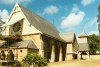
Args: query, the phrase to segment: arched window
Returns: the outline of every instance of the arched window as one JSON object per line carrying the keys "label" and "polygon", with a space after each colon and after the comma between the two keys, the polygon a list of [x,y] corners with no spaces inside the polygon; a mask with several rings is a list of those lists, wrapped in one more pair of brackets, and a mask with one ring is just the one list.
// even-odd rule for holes
{"label": "arched window", "polygon": [[6,55],[5,54],[4,50],[2,50],[0,54],[0,58],[1,60],[5,60]]}
{"label": "arched window", "polygon": [[8,54],[7,55],[7,60],[14,60],[14,55],[12,51],[13,50],[9,50]]}

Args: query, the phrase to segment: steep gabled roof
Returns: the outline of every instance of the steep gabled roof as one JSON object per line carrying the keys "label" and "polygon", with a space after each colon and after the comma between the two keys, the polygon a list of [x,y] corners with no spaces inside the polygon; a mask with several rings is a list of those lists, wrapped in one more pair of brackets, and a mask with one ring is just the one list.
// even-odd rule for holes
{"label": "steep gabled roof", "polygon": [[70,32],[66,33],[61,33],[60,35],[62,39],[69,43],[69,42],[73,42],[75,37],[75,33],[73,32]]}
{"label": "steep gabled roof", "polygon": [[38,50],[37,46],[36,46],[32,40],[22,40],[24,41],[17,42],[13,43],[15,44],[5,45],[6,41],[0,41],[0,48],[4,48],[2,47],[6,48],[10,48],[8,47],[12,48],[10,47],[21,48],[30,48]]}
{"label": "steep gabled roof", "polygon": [[59,32],[58,31],[53,24],[52,24],[38,15],[32,12],[26,8],[19,4],[18,4],[24,14],[30,23],[36,28],[44,34],[46,34],[58,39],[61,39],[62,40],[59,35]]}
{"label": "steep gabled roof", "polygon": [[87,35],[84,30],[83,31],[79,36],[79,38],[83,37],[87,37]]}
{"label": "steep gabled roof", "polygon": [[13,45],[19,46],[17,47],[19,48],[27,48],[38,49],[36,45],[34,44],[32,40],[23,40],[25,41],[18,42]]}

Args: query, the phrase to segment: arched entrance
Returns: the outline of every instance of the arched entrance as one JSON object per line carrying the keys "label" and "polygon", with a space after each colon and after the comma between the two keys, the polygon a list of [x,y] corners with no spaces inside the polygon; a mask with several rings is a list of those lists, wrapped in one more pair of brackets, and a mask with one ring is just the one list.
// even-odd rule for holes
{"label": "arched entrance", "polygon": [[6,58],[6,56],[4,50],[2,50],[0,54],[0,60],[5,60]]}
{"label": "arched entrance", "polygon": [[7,60],[14,60],[14,55],[12,50],[9,50],[7,56]]}
{"label": "arched entrance", "polygon": [[51,57],[51,53],[52,47],[51,40],[52,42],[51,38],[43,36],[45,37],[43,37],[44,43],[44,57],[49,61]]}

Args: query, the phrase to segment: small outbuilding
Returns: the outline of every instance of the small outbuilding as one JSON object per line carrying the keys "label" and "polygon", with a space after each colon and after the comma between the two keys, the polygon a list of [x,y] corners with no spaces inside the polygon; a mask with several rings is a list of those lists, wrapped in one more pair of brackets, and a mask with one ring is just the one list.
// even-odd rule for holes
{"label": "small outbuilding", "polygon": [[85,32],[84,30],[78,37],[79,39],[79,46],[78,59],[89,59],[89,45],[87,40],[87,36],[88,36]]}
{"label": "small outbuilding", "polygon": [[63,39],[67,42],[67,46],[66,57],[67,55],[66,60],[70,60],[77,59],[78,49],[78,45],[75,33],[73,32],[69,32],[67,33],[63,33],[59,35],[63,38],[61,39]]}

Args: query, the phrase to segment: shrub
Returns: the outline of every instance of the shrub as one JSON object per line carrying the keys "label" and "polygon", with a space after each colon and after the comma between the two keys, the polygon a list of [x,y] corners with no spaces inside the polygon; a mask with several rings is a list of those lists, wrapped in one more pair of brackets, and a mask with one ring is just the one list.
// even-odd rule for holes
{"label": "shrub", "polygon": [[23,59],[23,63],[30,65],[28,66],[32,65],[36,67],[41,67],[46,66],[48,62],[46,58],[40,56],[34,53],[28,53],[26,57]]}
{"label": "shrub", "polygon": [[16,60],[14,60],[14,64],[13,67],[22,67],[22,66],[21,62],[20,62]]}

